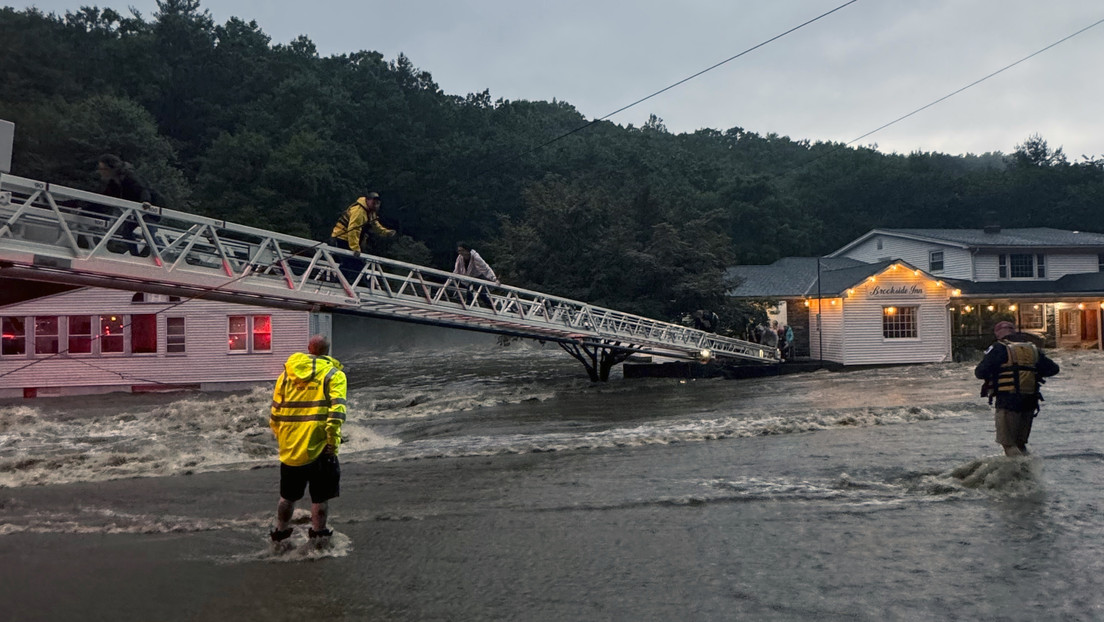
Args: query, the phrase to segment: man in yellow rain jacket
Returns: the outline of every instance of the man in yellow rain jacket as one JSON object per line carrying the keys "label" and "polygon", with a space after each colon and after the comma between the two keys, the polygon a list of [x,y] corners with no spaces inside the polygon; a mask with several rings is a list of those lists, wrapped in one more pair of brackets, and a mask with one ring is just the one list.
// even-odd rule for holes
{"label": "man in yellow rain jacket", "polygon": [[308,484],[310,488],[312,525],[309,531],[309,539],[328,538],[333,532],[326,528],[328,512],[328,500],[339,496],[340,469],[337,455],[341,440],[340,429],[346,417],[347,380],[341,364],[329,355],[330,343],[327,338],[316,334],[309,340],[308,353],[294,353],[287,359],[283,372],[276,382],[271,408],[270,425],[278,441],[280,465],[280,495],[275,528],[270,535],[273,542],[279,542],[291,536],[293,530],[289,525],[296,501],[302,498]]}
{"label": "man in yellow rain jacket", "polygon": [[345,248],[359,254],[362,250],[362,241],[369,231],[381,236],[388,237],[395,235],[395,231],[389,229],[381,224],[379,218],[380,198],[377,192],[370,192],[360,197],[344,211],[332,230],[330,244],[339,248]]}

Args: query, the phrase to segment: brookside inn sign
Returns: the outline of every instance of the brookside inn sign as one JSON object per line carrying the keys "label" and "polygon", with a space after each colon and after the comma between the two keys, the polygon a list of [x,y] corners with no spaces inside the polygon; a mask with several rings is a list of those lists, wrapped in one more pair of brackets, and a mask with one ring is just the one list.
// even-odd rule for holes
{"label": "brookside inn sign", "polygon": [[873,285],[868,288],[868,296],[871,298],[923,298],[926,294],[925,289],[922,285],[916,284],[901,284],[897,285]]}

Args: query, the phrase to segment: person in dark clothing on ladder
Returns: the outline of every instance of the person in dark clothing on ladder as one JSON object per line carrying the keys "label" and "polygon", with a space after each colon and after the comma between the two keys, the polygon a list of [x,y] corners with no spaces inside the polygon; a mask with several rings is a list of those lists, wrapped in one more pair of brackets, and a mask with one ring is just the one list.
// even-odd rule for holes
{"label": "person in dark clothing on ladder", "polygon": [[[143,204],[143,209],[149,209],[153,196],[152,190],[136,173],[131,164],[112,154],[105,154],[97,160],[97,172],[104,184],[99,194]],[[119,245],[109,244],[108,249],[114,252],[129,252],[134,256],[148,256],[150,252],[148,248],[139,249],[140,236],[135,236],[135,232],[139,229],[139,224],[133,218],[128,218],[117,230],[118,235],[130,241]],[[93,205],[89,210],[105,215],[109,214],[108,208]]]}

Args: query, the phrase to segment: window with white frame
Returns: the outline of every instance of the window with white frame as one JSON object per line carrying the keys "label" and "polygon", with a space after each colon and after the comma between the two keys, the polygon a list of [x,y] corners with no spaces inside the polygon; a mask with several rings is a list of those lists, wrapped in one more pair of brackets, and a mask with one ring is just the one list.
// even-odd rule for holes
{"label": "window with white frame", "polygon": [[2,343],[0,343],[0,356],[13,356],[26,355],[26,318],[18,316],[5,316],[0,319],[0,333],[2,333]]}
{"label": "window with white frame", "polygon": [[944,255],[943,251],[929,251],[929,272],[939,272],[944,270]]}
{"label": "window with white frame", "polygon": [[229,352],[234,353],[267,352],[271,351],[271,316],[267,315],[237,316],[228,316],[228,336]]}
{"label": "window with white frame", "polygon": [[1045,261],[1045,254],[1019,253],[999,255],[998,268],[998,276],[1002,279],[1022,279],[1045,278],[1046,274]]}
{"label": "window with white frame", "polygon": [[1027,304],[1019,306],[1019,328],[1023,330],[1043,330],[1046,328],[1045,315],[1045,309],[1043,304]]}
{"label": "window with white frame", "polygon": [[157,316],[153,314],[136,314],[130,316],[131,354],[157,353]]}
{"label": "window with white frame", "polygon": [[918,307],[914,306],[899,307],[895,306],[883,306],[883,337],[887,339],[914,339],[918,337],[917,328],[917,313]]}
{"label": "window with white frame", "polygon": [[93,316],[83,315],[81,316],[69,316],[67,319],[67,333],[68,345],[67,354],[71,355],[78,354],[91,354],[93,345]]}
{"label": "window with white frame", "polygon": [[101,354],[116,353],[125,353],[125,324],[124,315],[109,315],[99,316],[99,350]]}
{"label": "window with white frame", "polygon": [[58,354],[59,350],[59,316],[38,316],[34,318],[34,329],[35,355],[54,354]]}
{"label": "window with white frame", "polygon": [[169,354],[182,354],[186,353],[186,342],[185,317],[166,317],[166,352]]}

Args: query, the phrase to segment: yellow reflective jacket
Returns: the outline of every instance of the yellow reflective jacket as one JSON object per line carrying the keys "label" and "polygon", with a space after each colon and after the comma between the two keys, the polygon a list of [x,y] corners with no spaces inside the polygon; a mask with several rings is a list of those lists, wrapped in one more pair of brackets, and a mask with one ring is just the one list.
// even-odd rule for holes
{"label": "yellow reflective jacket", "polygon": [[333,445],[335,453],[341,442],[340,429],[346,417],[346,402],[347,380],[341,364],[332,357],[295,353],[286,360],[284,371],[276,382],[271,408],[270,425],[278,440],[280,461],[290,466],[301,466],[312,462],[319,457],[327,444]]}
{"label": "yellow reflective jacket", "polygon": [[394,235],[394,231],[385,227],[380,223],[378,215],[375,211],[369,212],[367,208],[367,197],[360,197],[347,208],[335,225],[331,233],[331,237],[343,240],[347,243],[350,249],[356,252],[361,252],[361,240],[363,235],[367,234],[369,229],[380,236],[389,236]]}

